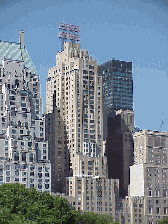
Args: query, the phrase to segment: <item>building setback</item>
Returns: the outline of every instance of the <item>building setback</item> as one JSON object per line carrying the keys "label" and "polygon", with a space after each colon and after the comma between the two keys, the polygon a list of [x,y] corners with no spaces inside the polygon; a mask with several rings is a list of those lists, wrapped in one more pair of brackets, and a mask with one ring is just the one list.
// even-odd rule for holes
{"label": "building setback", "polygon": [[[22,53],[26,56],[24,45],[24,34],[23,30],[20,34],[20,43],[10,43],[2,41],[1,40],[0,47],[4,46],[1,51],[6,56],[10,57],[10,59],[3,57],[0,67],[0,99],[1,103],[0,112],[0,184],[5,183],[22,183],[27,187],[35,187],[40,192],[45,192],[43,191],[51,192],[51,185],[50,176],[51,166],[48,160],[48,144],[45,140],[45,120],[42,114],[42,99],[40,96],[40,85],[39,76],[35,73],[30,73],[34,71],[34,65],[29,62],[29,68],[25,66],[27,60],[31,61],[29,56],[25,60],[16,60],[16,51],[18,58],[22,58]],[[5,48],[11,46],[11,52]]]}
{"label": "building setback", "polygon": [[[116,202],[118,199],[118,188],[119,184],[118,180],[107,179],[107,160],[103,143],[103,118],[102,85],[102,76],[98,76],[97,66],[97,62],[89,56],[87,50],[81,49],[79,43],[66,42],[64,45],[64,50],[57,53],[56,60],[56,66],[48,70],[48,77],[46,85],[46,133],[48,132],[49,149],[50,159],[56,160],[54,161],[52,173],[52,177],[55,178],[52,182],[63,184],[63,189],[65,189],[66,197],[70,202],[74,208],[83,210],[84,211],[94,211],[102,213],[106,213],[115,216]],[[55,125],[55,136],[51,134],[48,122],[51,126],[51,117],[57,110]],[[53,140],[56,140],[55,148],[50,147]],[[61,182],[60,176],[64,178],[65,182]],[[69,163],[67,163],[67,158],[69,158]],[[59,137],[55,137],[57,133]]]}

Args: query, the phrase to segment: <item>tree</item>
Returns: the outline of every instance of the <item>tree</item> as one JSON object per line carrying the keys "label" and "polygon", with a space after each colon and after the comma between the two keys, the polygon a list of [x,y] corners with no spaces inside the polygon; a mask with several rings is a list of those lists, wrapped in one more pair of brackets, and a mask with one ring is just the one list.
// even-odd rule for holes
{"label": "tree", "polygon": [[54,197],[47,193],[39,193],[33,188],[27,189],[24,185],[20,184],[2,184],[0,187],[0,223],[29,223],[46,223],[50,224],[59,223],[69,223],[69,220],[74,221],[74,213],[66,199],[58,196]]}
{"label": "tree", "polygon": [[35,190],[37,189],[32,188],[28,189],[22,184],[2,184],[0,187],[0,223],[3,224],[38,224],[36,223],[45,224],[67,224],[65,223],[72,224],[110,224],[114,223],[112,217],[107,214],[103,214],[103,215],[95,213],[89,212],[84,212],[82,215],[80,211],[73,210],[67,200],[61,197],[57,196],[52,196],[48,193],[40,193]]}
{"label": "tree", "polygon": [[75,223],[84,224],[118,224],[115,222],[113,222],[113,218],[107,214],[101,214],[90,212],[84,212],[82,215],[79,210],[77,213],[76,211],[75,222]]}
{"label": "tree", "polygon": [[159,221],[159,224],[168,224],[168,218],[165,219],[161,221]]}

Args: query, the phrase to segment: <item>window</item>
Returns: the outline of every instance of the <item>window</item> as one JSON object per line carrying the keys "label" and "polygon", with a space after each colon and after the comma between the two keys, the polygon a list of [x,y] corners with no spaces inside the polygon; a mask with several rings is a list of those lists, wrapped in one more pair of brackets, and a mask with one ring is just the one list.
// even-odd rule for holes
{"label": "window", "polygon": [[49,189],[49,184],[45,184],[45,188],[48,189]]}
{"label": "window", "polygon": [[164,207],[164,214],[168,214],[168,208],[166,207]]}
{"label": "window", "polygon": [[149,196],[152,196],[152,190],[149,190]]}
{"label": "window", "polygon": [[32,142],[28,142],[28,146],[31,147],[32,146]]}
{"label": "window", "polygon": [[29,162],[33,162],[33,154],[31,154],[30,153]]}
{"label": "window", "polygon": [[159,190],[156,190],[156,197],[159,197]]}
{"label": "window", "polygon": [[132,116],[130,116],[130,123],[132,123]]}
{"label": "window", "polygon": [[10,165],[6,165],[6,170],[9,170],[10,169]]}
{"label": "window", "polygon": [[38,167],[38,171],[42,171],[42,167]]}
{"label": "window", "polygon": [[152,209],[153,208],[149,207],[149,214],[152,214]]}
{"label": "window", "polygon": [[6,177],[6,182],[10,182],[10,177]]}
{"label": "window", "polygon": [[41,189],[42,187],[42,185],[40,184],[38,184],[38,188]]}
{"label": "window", "polygon": [[22,153],[22,161],[25,161],[26,163],[26,153],[24,153],[26,152]]}
{"label": "window", "polygon": [[6,171],[6,176],[10,176],[10,171]]}
{"label": "window", "polygon": [[156,213],[159,214],[160,212],[160,208],[158,206],[156,209]]}

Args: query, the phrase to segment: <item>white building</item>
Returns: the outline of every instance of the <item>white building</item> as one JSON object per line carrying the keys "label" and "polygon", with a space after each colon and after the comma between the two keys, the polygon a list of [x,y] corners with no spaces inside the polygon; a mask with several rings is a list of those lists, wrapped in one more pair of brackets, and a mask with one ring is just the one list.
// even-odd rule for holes
{"label": "white building", "polygon": [[[18,55],[22,53],[22,47],[25,54],[23,30],[22,30],[22,36],[20,33],[20,44],[14,43],[10,55],[8,50],[4,51],[5,47],[4,46],[7,46],[6,42],[1,42],[0,47],[3,43],[2,53],[12,58],[8,59],[3,57],[0,67],[0,142],[0,184],[5,183],[22,183],[27,187],[35,187],[40,192],[45,192],[43,191],[51,192],[51,185],[50,181],[51,171],[51,166],[48,157],[48,144],[45,140],[45,120],[42,114],[42,99],[40,96],[40,85],[39,76],[35,73],[30,73],[33,72],[33,65],[29,63],[30,68],[25,67],[26,61],[31,59],[26,57],[25,60],[13,60],[16,56],[13,52],[17,51]],[[9,43],[10,46],[13,43]],[[18,46],[18,45],[20,46],[20,51]]]}
{"label": "white building", "polygon": [[129,201],[130,211],[131,216],[130,223],[133,224],[137,223],[156,224],[161,220],[168,217],[168,164],[167,160],[168,156],[168,133],[155,131],[144,130],[134,133],[134,165],[130,167],[130,193],[127,199]]}

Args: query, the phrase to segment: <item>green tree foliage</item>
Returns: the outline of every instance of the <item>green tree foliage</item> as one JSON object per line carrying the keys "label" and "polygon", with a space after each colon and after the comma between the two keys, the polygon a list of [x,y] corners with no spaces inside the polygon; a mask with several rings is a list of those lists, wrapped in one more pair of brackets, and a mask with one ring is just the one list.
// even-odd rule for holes
{"label": "green tree foliage", "polygon": [[84,224],[117,224],[115,221],[115,223],[113,222],[113,218],[107,214],[103,214],[103,215],[96,213],[89,212],[85,212],[82,214],[79,213],[81,212],[76,212],[75,221],[75,223]]}
{"label": "green tree foliage", "polygon": [[65,223],[72,224],[109,224],[114,223],[112,218],[106,214],[102,215],[95,213],[86,212],[82,214],[78,211],[73,210],[69,204],[66,199],[58,196],[52,196],[48,193],[39,193],[33,188],[27,189],[24,185],[20,184],[2,184],[0,187],[0,224],[38,224],[36,223],[44,224],[67,224]]}
{"label": "green tree foliage", "polygon": [[168,224],[168,218],[165,219],[161,221],[159,221],[159,224]]}

